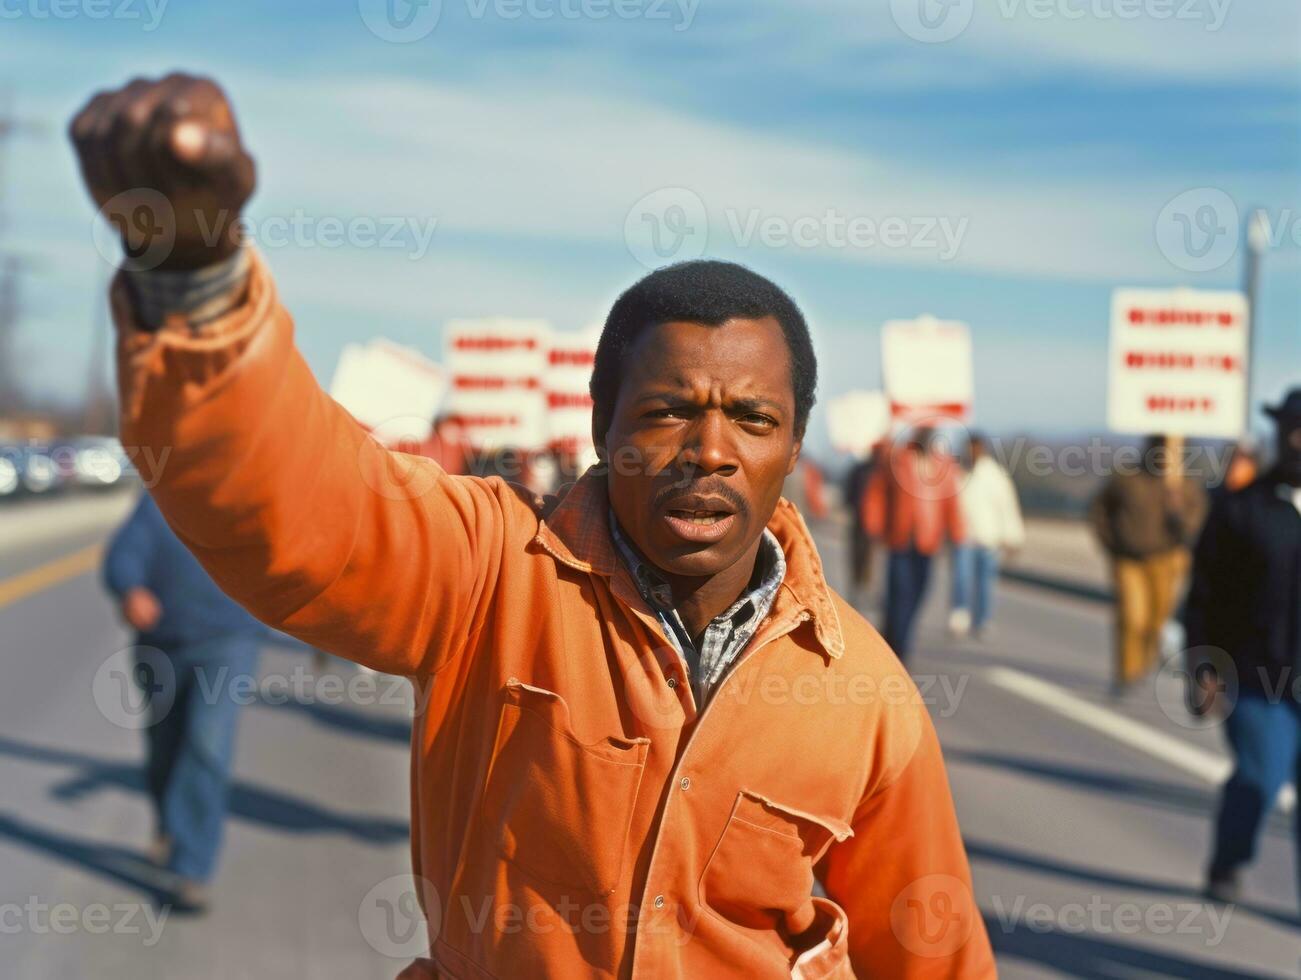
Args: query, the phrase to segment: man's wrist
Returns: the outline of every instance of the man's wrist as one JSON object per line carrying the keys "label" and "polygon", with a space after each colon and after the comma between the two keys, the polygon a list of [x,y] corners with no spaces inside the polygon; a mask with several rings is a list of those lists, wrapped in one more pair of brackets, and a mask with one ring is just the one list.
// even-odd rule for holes
{"label": "man's wrist", "polygon": [[245,295],[251,264],[249,250],[241,248],[230,256],[213,264],[191,270],[171,270],[155,269],[144,271],[122,270],[131,295],[140,324],[149,329],[158,329],[169,317],[181,316],[193,327],[198,327],[225,314],[239,305]]}

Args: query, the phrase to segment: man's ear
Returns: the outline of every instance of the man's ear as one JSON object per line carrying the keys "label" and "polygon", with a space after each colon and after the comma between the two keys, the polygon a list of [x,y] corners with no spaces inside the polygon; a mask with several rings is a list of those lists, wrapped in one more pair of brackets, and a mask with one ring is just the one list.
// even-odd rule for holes
{"label": "man's ear", "polygon": [[599,413],[594,412],[592,417],[591,432],[594,448],[598,458],[598,465],[608,465],[608,457],[606,439],[608,427]]}
{"label": "man's ear", "polygon": [[785,475],[789,476],[795,469],[799,461],[802,448],[803,435],[793,443],[790,457]]}

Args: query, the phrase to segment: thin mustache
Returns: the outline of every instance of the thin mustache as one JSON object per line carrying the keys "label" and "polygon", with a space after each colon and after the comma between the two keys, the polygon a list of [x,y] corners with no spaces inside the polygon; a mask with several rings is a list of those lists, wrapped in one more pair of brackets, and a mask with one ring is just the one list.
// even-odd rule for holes
{"label": "thin mustache", "polygon": [[654,504],[657,507],[664,503],[669,497],[678,495],[684,492],[704,496],[714,496],[721,497],[736,508],[738,514],[748,514],[748,502],[735,489],[724,483],[712,482],[693,483],[688,481],[679,481],[666,486],[655,495]]}

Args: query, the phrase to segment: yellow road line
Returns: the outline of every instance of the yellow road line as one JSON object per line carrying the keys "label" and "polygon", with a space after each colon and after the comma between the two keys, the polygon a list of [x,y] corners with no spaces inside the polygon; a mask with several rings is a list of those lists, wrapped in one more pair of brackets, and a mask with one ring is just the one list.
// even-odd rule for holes
{"label": "yellow road line", "polygon": [[43,590],[80,575],[97,567],[103,554],[103,545],[93,545],[0,582],[0,609]]}

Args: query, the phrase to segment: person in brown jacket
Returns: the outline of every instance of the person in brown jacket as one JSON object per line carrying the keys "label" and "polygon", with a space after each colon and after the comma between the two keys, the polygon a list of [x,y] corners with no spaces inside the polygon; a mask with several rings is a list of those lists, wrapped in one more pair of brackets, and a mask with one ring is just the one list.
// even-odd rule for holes
{"label": "person in brown jacket", "polygon": [[811,534],[780,488],[797,463],[816,386],[816,362],[804,315],[777,285],[738,264],[699,260],[659,269],[633,285],[610,308],[592,371],[593,439],[601,461],[562,494],[544,501],[498,477],[451,476],[435,460],[387,451],[319,387],[294,344],[294,326],[262,257],[212,229],[235,219],[254,188],[254,170],[223,92],[209,80],[177,75],[99,94],[75,118],[71,132],[92,197],[122,232],[130,259],[113,286],[124,443],[165,460],[150,491],[173,530],[224,590],[263,621],[371,668],[409,677],[416,693],[410,777],[414,892],[426,914],[429,950],[400,974],[406,980],[449,977],[804,980],[994,978],[994,960],[972,885],[936,734],[919,692],[876,631],[827,585]]}
{"label": "person in brown jacket", "polygon": [[1145,441],[1142,464],[1133,472],[1115,472],[1090,505],[1090,519],[1094,532],[1112,562],[1116,615],[1113,693],[1118,696],[1151,672],[1159,655],[1162,630],[1174,612],[1181,587],[1190,563],[1190,548],[1208,511],[1207,493],[1201,481],[1180,472],[1163,436],[1151,436]]}

